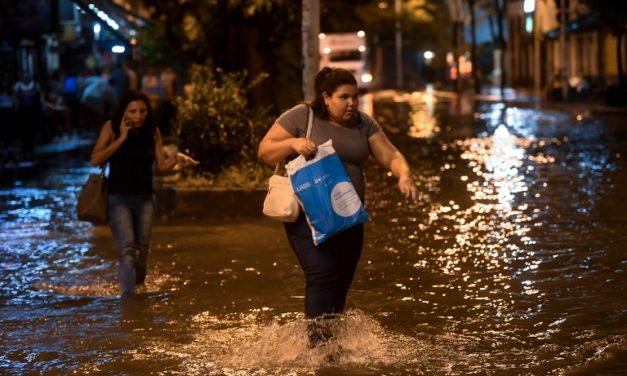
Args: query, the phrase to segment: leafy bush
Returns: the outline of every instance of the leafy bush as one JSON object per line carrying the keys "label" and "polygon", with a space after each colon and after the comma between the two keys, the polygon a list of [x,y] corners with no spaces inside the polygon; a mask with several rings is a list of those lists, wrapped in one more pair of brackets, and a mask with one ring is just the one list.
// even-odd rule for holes
{"label": "leafy bush", "polygon": [[254,163],[248,162],[240,165],[233,165],[226,168],[218,174],[213,174],[207,172],[184,176],[175,176],[172,178],[166,178],[161,181],[166,185],[174,185],[179,188],[188,189],[202,189],[206,188],[217,189],[246,190],[267,189],[267,179],[273,174],[273,168],[259,163]]}
{"label": "leafy bush", "polygon": [[213,70],[210,64],[193,66],[190,81],[190,89],[185,96],[176,99],[177,114],[173,129],[173,135],[181,149],[201,162],[194,170],[201,175],[214,175],[235,167],[254,164],[259,166],[261,175],[267,175],[266,170],[257,162],[256,153],[257,147],[271,120],[268,108],[251,108],[247,98],[248,92],[269,75],[263,74],[247,83],[247,72],[227,73],[219,69]]}

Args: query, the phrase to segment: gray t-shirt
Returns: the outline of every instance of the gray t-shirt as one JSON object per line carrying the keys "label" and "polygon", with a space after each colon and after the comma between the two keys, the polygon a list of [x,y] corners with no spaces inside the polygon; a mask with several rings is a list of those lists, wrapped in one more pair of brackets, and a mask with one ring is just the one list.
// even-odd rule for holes
{"label": "gray t-shirt", "polygon": [[[363,201],[365,194],[365,181],[363,167],[371,153],[368,138],[378,132],[382,131],[381,126],[367,114],[360,112],[361,121],[353,127],[339,127],[332,124],[327,120],[314,116],[311,131],[311,138],[315,144],[319,145],[331,139],[335,150],[343,164],[358,194]],[[283,113],[276,122],[289,133],[295,137],[306,137],[308,105],[300,104]],[[297,156],[291,155],[288,160]]]}

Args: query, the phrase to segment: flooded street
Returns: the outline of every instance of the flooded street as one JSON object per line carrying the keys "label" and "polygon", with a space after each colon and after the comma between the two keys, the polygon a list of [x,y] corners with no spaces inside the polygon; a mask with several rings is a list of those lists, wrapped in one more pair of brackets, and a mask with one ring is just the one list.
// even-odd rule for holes
{"label": "flooded street", "polygon": [[74,212],[76,190],[91,172],[86,151],[50,158],[50,168],[32,181],[0,189],[0,373],[20,375],[96,374],[101,375],[622,375],[627,373],[627,131],[623,115],[593,116],[587,113],[565,112],[453,100],[423,92],[410,94],[381,93],[363,100],[411,163],[420,197],[414,204],[402,199],[390,174],[373,164],[368,170],[366,244],[348,301],[350,310],[333,324],[336,337],[326,346],[307,349],[303,309],[304,279],[279,223],[261,217],[226,221],[212,218],[159,221],[153,230],[148,280],[137,300],[122,301],[118,298],[116,255],[109,228],[77,221]]}

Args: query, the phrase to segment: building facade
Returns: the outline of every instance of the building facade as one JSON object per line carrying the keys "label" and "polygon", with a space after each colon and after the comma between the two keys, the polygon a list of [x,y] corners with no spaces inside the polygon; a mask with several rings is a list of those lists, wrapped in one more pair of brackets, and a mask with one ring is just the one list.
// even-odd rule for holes
{"label": "building facade", "polygon": [[[580,90],[584,87],[599,88],[614,84],[618,82],[617,38],[606,29],[601,20],[579,1],[575,0],[568,1],[564,16],[566,21],[562,30],[559,2],[552,0],[536,0],[534,12],[525,12],[525,0],[509,1],[507,12],[508,16],[507,23],[510,35],[508,53],[509,85],[515,87],[533,87],[536,74],[539,75],[540,87],[544,90],[559,87],[564,80],[572,90]],[[623,38],[623,61],[627,61],[627,44]],[[535,48],[540,48],[537,61]]]}

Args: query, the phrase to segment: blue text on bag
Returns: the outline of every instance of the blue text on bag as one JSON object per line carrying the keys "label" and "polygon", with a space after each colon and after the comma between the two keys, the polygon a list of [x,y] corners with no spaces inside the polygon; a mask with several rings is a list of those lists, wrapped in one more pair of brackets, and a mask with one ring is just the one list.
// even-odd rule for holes
{"label": "blue text on bag", "polygon": [[332,145],[332,140],[328,141],[318,146],[317,155],[312,159],[307,161],[303,156],[299,156],[286,165],[294,191],[305,213],[312,232],[314,244],[318,245],[338,233],[358,224],[368,221],[369,217],[342,163]]}

